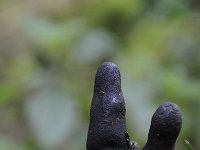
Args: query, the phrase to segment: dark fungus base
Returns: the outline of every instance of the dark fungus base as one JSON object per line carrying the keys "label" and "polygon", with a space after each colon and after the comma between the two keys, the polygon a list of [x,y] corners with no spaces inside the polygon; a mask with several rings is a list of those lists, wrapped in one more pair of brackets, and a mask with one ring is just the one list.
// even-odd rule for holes
{"label": "dark fungus base", "polygon": [[[94,88],[94,92],[91,105],[90,116],[90,121],[87,140],[86,146],[88,150],[139,150],[138,144],[130,141],[127,131],[125,122],[125,104],[121,87],[121,78],[119,68],[114,64],[110,62],[106,62],[101,64],[96,73]],[[164,103],[157,109],[152,118],[151,126],[149,132],[148,141],[142,150],[173,150],[176,140],[181,128],[182,122],[181,113],[177,105],[172,103]]]}

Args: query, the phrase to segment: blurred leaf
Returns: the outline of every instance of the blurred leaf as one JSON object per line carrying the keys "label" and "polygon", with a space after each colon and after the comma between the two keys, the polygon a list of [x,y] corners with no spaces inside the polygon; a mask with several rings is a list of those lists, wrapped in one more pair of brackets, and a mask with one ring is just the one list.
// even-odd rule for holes
{"label": "blurred leaf", "polygon": [[14,97],[15,99],[19,93],[19,89],[15,84],[11,83],[4,83],[6,84],[1,84],[0,87],[0,104],[4,104],[10,102],[11,99],[12,101]]}
{"label": "blurred leaf", "polygon": [[118,45],[116,41],[116,38],[110,33],[105,30],[99,29],[95,29],[97,30],[92,30],[88,32],[81,38],[79,43],[76,43],[75,47],[74,48],[74,56],[78,61],[83,62],[91,63],[95,61],[100,60],[111,55],[116,51],[118,50]]}
{"label": "blurred leaf", "polygon": [[69,20],[68,22],[62,24],[58,24],[52,21],[45,18],[36,17],[28,16],[24,21],[25,32],[30,38],[31,42],[34,42],[40,46],[49,50],[58,51],[62,51],[64,50],[64,46],[72,41],[75,37],[83,32],[84,28],[84,24],[82,20],[78,19]]}
{"label": "blurred leaf", "polygon": [[78,121],[77,114],[78,112],[74,104],[74,102],[65,92],[64,94],[62,90],[53,88],[46,87],[45,89],[42,89],[37,93],[28,99],[25,104],[25,113],[33,134],[35,136],[36,140],[40,146],[46,149],[53,149],[57,146],[61,144],[75,132]]}
{"label": "blurred leaf", "polygon": [[21,145],[15,144],[12,140],[1,137],[0,138],[0,150],[34,150],[30,147],[23,146]]}
{"label": "blurred leaf", "polygon": [[128,78],[122,78],[122,85],[124,93],[124,95],[126,103],[127,117],[129,121],[129,131],[131,131],[131,133],[134,133],[132,137],[137,138],[142,140],[142,142],[145,142],[146,137],[147,137],[151,119],[152,115],[155,110],[155,103],[153,106],[152,104],[155,93],[153,85],[151,83],[140,81],[131,80]]}

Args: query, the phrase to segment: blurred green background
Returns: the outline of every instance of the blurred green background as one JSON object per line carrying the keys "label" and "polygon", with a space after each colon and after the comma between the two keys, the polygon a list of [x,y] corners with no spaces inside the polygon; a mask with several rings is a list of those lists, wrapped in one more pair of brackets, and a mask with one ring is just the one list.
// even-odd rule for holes
{"label": "blurred green background", "polygon": [[98,0],[24,0],[0,0],[0,150],[85,150],[85,145],[89,120],[89,110],[92,97],[94,77],[97,67],[104,61],[112,61],[120,67],[122,78],[122,86],[127,108],[127,123],[131,138],[139,142],[141,147],[145,144],[152,114],[161,103],[168,101],[177,103],[181,108],[183,115],[183,127],[176,146],[176,150],[186,150],[191,148],[183,141],[188,140],[196,150],[200,149],[200,33],[200,2],[195,0]]}

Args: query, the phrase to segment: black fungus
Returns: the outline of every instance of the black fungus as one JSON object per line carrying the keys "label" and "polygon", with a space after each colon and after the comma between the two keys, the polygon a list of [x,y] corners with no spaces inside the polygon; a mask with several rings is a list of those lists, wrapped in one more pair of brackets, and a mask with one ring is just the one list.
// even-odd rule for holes
{"label": "black fungus", "polygon": [[90,113],[90,121],[87,140],[86,144],[87,150],[125,150],[127,149],[125,133],[126,132],[125,119],[125,104],[121,88],[121,80],[119,68],[114,63],[108,62],[104,62],[106,63],[101,64],[97,71],[95,79],[94,92],[92,100],[91,108]]}
{"label": "black fungus", "polygon": [[[90,114],[90,122],[88,132],[87,140],[86,144],[87,150],[140,150],[139,145],[135,142],[130,140],[126,127],[125,120],[125,113],[126,113],[124,100],[121,88],[121,78],[119,68],[113,63],[109,62],[105,62],[99,66],[96,74],[94,88],[94,92],[91,105]],[[157,109],[152,118],[151,124],[148,136],[148,140],[146,144],[142,150],[173,150],[182,125],[182,119],[181,112],[179,108],[176,104],[172,103],[164,103]]]}
{"label": "black fungus", "polygon": [[143,149],[144,150],[173,150],[175,146],[176,140],[178,136],[182,126],[182,119],[181,112],[179,108],[176,104],[172,103],[165,103],[159,106],[159,107],[154,114],[152,118],[151,124],[148,137],[148,140],[146,144]]}

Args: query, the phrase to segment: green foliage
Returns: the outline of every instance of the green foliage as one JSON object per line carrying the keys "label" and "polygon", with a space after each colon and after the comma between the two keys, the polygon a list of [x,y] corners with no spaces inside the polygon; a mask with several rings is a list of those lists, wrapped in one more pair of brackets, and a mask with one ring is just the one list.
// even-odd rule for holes
{"label": "green foliage", "polygon": [[188,149],[183,140],[187,139],[195,149],[200,149],[200,145],[198,141],[200,137],[200,121],[199,117],[200,99],[200,52],[199,48],[200,38],[199,2],[195,0],[191,1],[187,0],[152,0],[148,1],[134,0],[117,1],[113,0],[92,1],[88,0],[82,1],[76,0],[42,1],[26,1],[0,0],[0,103],[0,149],[30,150],[35,149],[41,150],[48,149],[62,150],[66,149],[73,150],[85,149],[85,145],[89,115],[89,109],[92,95],[95,72],[99,64],[104,61],[112,61],[120,66],[122,78],[122,86],[126,100],[128,129],[132,138],[140,143],[142,148],[146,140],[152,114],[157,106],[164,101],[172,101],[179,105],[183,113],[183,128],[176,149]]}

